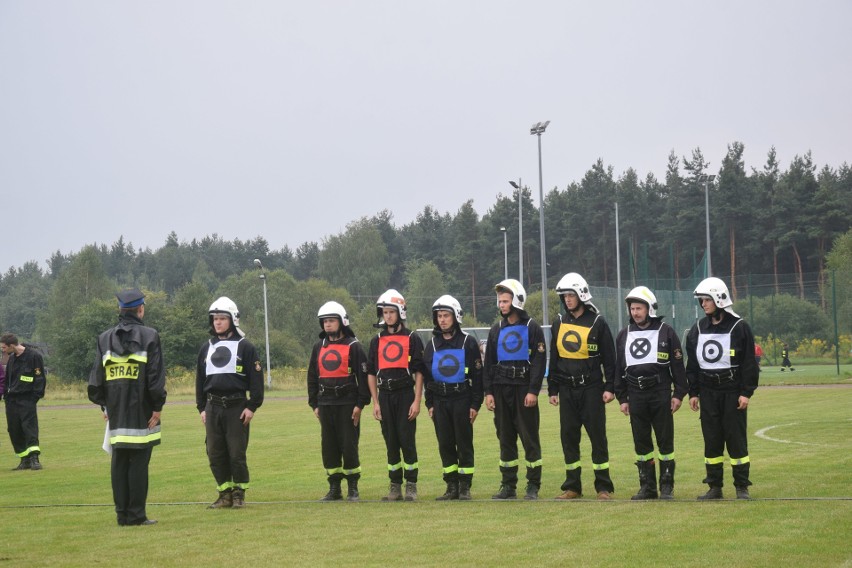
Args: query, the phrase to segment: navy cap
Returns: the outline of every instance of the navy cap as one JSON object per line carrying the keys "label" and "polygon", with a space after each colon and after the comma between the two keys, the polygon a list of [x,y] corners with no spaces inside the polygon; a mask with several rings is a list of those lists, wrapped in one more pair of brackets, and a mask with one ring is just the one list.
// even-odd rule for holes
{"label": "navy cap", "polygon": [[120,308],[132,308],[144,304],[144,294],[137,288],[127,290],[123,290],[115,295],[118,299]]}

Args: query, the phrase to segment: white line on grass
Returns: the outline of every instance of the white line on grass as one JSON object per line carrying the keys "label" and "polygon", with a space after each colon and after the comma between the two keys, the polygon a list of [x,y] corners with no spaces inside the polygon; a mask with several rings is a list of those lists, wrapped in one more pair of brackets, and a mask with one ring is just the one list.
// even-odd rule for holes
{"label": "white line on grass", "polygon": [[765,433],[775,428],[780,427],[793,426],[799,423],[789,423],[791,424],[774,425],[763,428],[757,431],[754,435],[765,440],[781,443],[789,444],[810,445],[820,445],[804,442],[794,441],[770,437]]}

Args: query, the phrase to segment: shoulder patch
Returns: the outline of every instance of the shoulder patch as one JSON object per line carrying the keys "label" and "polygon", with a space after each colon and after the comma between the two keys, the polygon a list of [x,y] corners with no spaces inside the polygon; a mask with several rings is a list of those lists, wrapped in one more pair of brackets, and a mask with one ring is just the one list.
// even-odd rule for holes
{"label": "shoulder patch", "polygon": [[41,375],[41,369],[39,368],[35,368],[34,371],[34,375],[39,376]]}
{"label": "shoulder patch", "polygon": [[478,356],[474,362],[474,367],[477,369],[481,369],[482,367],[482,362],[480,358]]}
{"label": "shoulder patch", "polygon": [[262,371],[262,367],[260,361],[258,360],[254,363],[255,369],[256,372],[260,372]]}
{"label": "shoulder patch", "polygon": [[684,358],[683,357],[682,350],[678,348],[674,350],[674,357],[676,360],[680,360]]}
{"label": "shoulder patch", "polygon": [[545,353],[546,349],[545,343],[543,342],[539,342],[537,345],[537,351],[540,353]]}

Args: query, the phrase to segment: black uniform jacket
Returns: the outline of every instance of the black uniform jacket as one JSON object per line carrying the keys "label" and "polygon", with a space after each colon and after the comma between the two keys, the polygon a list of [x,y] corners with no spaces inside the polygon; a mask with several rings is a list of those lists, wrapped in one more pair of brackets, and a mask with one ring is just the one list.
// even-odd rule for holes
{"label": "black uniform jacket", "polygon": [[33,395],[39,399],[44,397],[46,385],[46,373],[41,352],[34,346],[24,343],[25,350],[19,355],[14,354],[10,355],[6,368],[6,381],[5,396]]}
{"label": "black uniform jacket", "polygon": [[[367,374],[375,376],[379,379],[389,379],[394,380],[411,378],[411,384],[414,384],[413,373],[422,372],[423,344],[418,334],[414,333],[401,325],[399,331],[391,332],[385,329],[372,338],[368,352]],[[379,353],[380,342],[383,337],[397,339],[408,343],[408,358],[406,367],[398,366],[383,369],[382,360]],[[393,346],[387,350],[393,352],[387,355],[392,356],[399,352],[399,347]]]}
{"label": "black uniform jacket", "polygon": [[589,377],[584,380],[586,386],[596,386],[603,382],[605,391],[614,392],[614,388],[616,357],[613,336],[605,318],[587,307],[579,318],[575,318],[569,313],[560,314],[552,325],[548,389],[550,396],[557,396],[559,384],[580,377]]}
{"label": "black uniform jacket", "polygon": [[[738,391],[740,395],[750,398],[758,386],[759,370],[755,356],[754,339],[751,329],[745,321],[726,312],[722,312],[724,318],[715,326],[708,315],[701,319],[689,330],[686,341],[687,362],[686,369],[690,397],[700,396],[700,390],[704,387],[727,391]],[[703,373],[724,374],[725,370],[713,369],[702,370],[696,351],[699,338],[699,329],[701,334],[730,334],[730,349],[731,371],[734,380],[722,384]]]}
{"label": "black uniform jacket", "polygon": [[[638,389],[638,386],[630,384],[628,377],[648,377],[659,376],[660,382],[650,389],[671,391],[674,383],[674,392],[673,397],[682,400],[688,392],[682,349],[680,340],[672,327],[658,318],[653,318],[644,330],[632,322],[620,332],[616,340],[616,352],[617,358],[615,384],[615,394],[620,404],[629,402],[629,391]],[[647,332],[659,330],[657,346],[649,346],[656,354],[655,362],[627,365],[627,341],[629,332]],[[641,390],[646,390],[643,383]]]}
{"label": "black uniform jacket", "polygon": [[[236,334],[226,339],[215,337],[204,343],[199,352],[196,370],[196,405],[199,412],[205,411],[207,394],[223,397],[234,396],[245,396],[248,390],[250,397],[246,403],[246,408],[254,412],[262,405],[264,398],[263,369],[255,346],[246,339]],[[207,374],[207,360],[208,354],[211,349],[215,352],[218,346],[227,343],[236,343],[236,364],[233,372]]]}
{"label": "black uniform jacket", "polygon": [[148,422],[154,412],[160,412],[166,401],[165,370],[158,331],[144,325],[135,314],[123,314],[115,327],[101,334],[98,339],[96,358],[89,377],[88,392],[89,399],[107,410],[109,420],[110,440],[115,448],[139,448],[160,444],[160,425],[148,430]]}
{"label": "black uniform jacket", "polygon": [[[510,324],[507,318],[503,318],[490,329],[487,343],[485,361],[485,371],[483,375],[483,387],[486,395],[493,394],[493,385],[525,385],[529,394],[539,395],[543,381],[546,368],[546,345],[543,331],[540,325],[529,317],[525,311],[519,311],[520,321],[516,324]],[[498,361],[498,342],[501,330],[512,325],[526,326],[528,330],[528,349],[524,354],[526,358],[513,361]],[[528,375],[518,376],[508,376],[500,367],[506,365],[514,366],[515,368],[528,367]]]}
{"label": "black uniform jacket", "polygon": [[307,373],[308,404],[315,410],[318,406],[331,405],[354,405],[362,408],[370,402],[371,397],[367,380],[367,360],[358,338],[347,336],[335,341],[330,341],[323,333],[319,342],[314,345],[310,358]]}
{"label": "black uniform jacket", "polygon": [[[423,357],[425,401],[427,408],[432,408],[435,397],[448,399],[470,397],[470,407],[478,412],[484,399],[482,378],[483,367],[478,344],[473,337],[457,329],[451,339],[445,339],[439,330],[433,333],[433,339],[426,344]],[[464,367],[466,390],[459,392],[449,392],[445,394],[438,390],[432,371],[432,365],[436,354],[448,349],[464,349]]]}

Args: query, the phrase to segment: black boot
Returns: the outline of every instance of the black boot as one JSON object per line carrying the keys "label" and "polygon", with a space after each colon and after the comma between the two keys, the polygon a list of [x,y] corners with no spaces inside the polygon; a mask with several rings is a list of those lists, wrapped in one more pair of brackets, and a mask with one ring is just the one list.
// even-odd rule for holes
{"label": "black boot", "polygon": [[358,487],[358,479],[348,479],[348,488],[347,501],[354,502],[360,501],[360,497]]}
{"label": "black boot", "polygon": [[329,478],[329,490],[327,494],[319,500],[322,501],[331,501],[342,500],[341,479],[333,479]]}
{"label": "black boot", "polygon": [[232,508],[236,509],[245,508],[245,490],[241,488],[234,488],[232,495]]}
{"label": "black boot", "polygon": [[447,485],[446,490],[444,494],[435,499],[439,501],[456,500],[460,498],[460,488],[459,483],[456,479],[451,481],[447,481]]}
{"label": "black boot", "polygon": [[472,500],[471,491],[470,493],[471,486],[471,482],[468,480],[460,480],[459,485],[458,500]]}
{"label": "black boot", "polygon": [[32,469],[31,464],[31,460],[30,456],[25,456],[27,457],[22,457],[20,462],[17,467],[12,469],[12,471],[25,470]]}
{"label": "black boot", "polygon": [[30,455],[30,469],[35,470],[40,470],[42,469],[42,465],[40,463],[39,458],[39,454],[35,453]]}
{"label": "black boot", "polygon": [[636,462],[639,474],[640,486],[639,492],[635,495],[631,497],[631,500],[643,500],[656,499],[658,496],[656,488],[656,469],[654,460]]}
{"label": "black boot", "polygon": [[723,498],[722,488],[717,486],[710,486],[708,491],[704,494],[697,497],[698,500],[719,500]]}
{"label": "black boot", "polygon": [[517,495],[515,487],[503,484],[498,492],[492,496],[492,499],[499,500],[507,500],[516,499]]}
{"label": "black boot", "polygon": [[670,500],[674,499],[673,492],[674,481],[675,461],[673,460],[660,461],[660,476],[659,480],[660,494],[659,498],[663,500]]}
{"label": "black boot", "polygon": [[231,508],[233,505],[233,496],[232,489],[228,489],[219,492],[219,496],[215,502],[208,506],[208,509]]}

